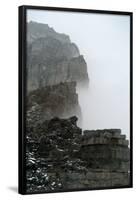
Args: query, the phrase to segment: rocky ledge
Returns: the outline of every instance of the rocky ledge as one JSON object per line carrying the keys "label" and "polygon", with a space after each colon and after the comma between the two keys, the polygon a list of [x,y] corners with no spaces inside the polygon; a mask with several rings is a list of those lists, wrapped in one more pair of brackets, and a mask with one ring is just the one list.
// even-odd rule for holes
{"label": "rocky ledge", "polygon": [[74,82],[67,82],[63,83],[61,82],[60,84],[48,86],[32,91],[28,94],[27,99],[27,125],[30,127],[35,126],[35,124],[43,122],[57,116],[61,118],[67,118],[71,116],[76,114],[81,122],[81,109],[78,100],[78,95],[76,91],[76,83]]}
{"label": "rocky ledge", "polygon": [[109,187],[124,186],[128,186],[130,181],[129,170],[130,169],[129,158],[130,153],[129,152],[128,142],[123,134],[122,136],[120,129],[111,129],[90,131],[88,130],[83,132],[77,125],[77,116],[72,117],[67,119],[61,119],[57,117],[50,120],[45,121],[35,128],[35,135],[33,129],[29,129],[27,133],[27,141],[26,145],[27,149],[26,156],[27,178],[27,192],[39,191],[40,192],[45,191],[43,192],[59,191],[79,189],[88,189]]}

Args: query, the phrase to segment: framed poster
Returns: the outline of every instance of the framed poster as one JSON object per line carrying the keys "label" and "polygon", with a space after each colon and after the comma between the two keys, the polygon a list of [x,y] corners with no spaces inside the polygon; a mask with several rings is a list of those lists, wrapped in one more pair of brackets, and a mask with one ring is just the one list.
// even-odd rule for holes
{"label": "framed poster", "polygon": [[132,78],[132,12],[126,12],[77,9],[31,6],[21,6],[19,9],[19,193],[26,194],[88,190],[97,189],[124,188],[132,187]]}

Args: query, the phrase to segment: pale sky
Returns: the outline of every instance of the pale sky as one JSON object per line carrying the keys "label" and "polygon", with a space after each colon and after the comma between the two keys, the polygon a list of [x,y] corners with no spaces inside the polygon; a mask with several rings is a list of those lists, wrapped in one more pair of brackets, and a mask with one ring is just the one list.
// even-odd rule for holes
{"label": "pale sky", "polygon": [[116,128],[122,128],[122,134],[126,134],[129,140],[129,130],[130,125],[129,121],[130,117],[129,103],[130,71],[130,55],[129,57],[130,49],[130,16],[124,16],[108,14],[93,14],[79,13],[56,11],[28,10],[27,17],[27,21],[34,21],[43,23],[47,24],[51,27],[53,27],[55,31],[60,33],[64,33],[70,36],[71,41],[75,43],[78,47],[80,51],[80,54],[84,55],[87,65],[88,72],[90,81],[89,86],[90,86],[87,91],[79,90],[79,102],[81,106],[83,115],[83,129],[93,129]]}

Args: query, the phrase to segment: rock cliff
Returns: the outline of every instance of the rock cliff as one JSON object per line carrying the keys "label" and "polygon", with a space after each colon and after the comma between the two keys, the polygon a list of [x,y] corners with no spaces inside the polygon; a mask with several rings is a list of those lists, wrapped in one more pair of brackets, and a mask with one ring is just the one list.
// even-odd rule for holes
{"label": "rock cliff", "polygon": [[30,91],[49,85],[53,85],[58,84],[61,82],[69,82],[74,81],[78,83],[88,84],[89,80],[87,70],[87,66],[83,56],[80,53],[78,48],[75,44],[71,42],[69,36],[55,32],[53,28],[51,28],[46,24],[42,24],[34,22],[29,22],[27,25],[27,82],[27,90]]}
{"label": "rock cliff", "polygon": [[27,67],[26,73],[27,81],[26,116],[26,174],[27,192],[43,192],[62,191],[111,187],[122,186],[129,186],[130,178],[130,152],[125,135],[122,135],[120,129],[90,130],[81,131],[83,130],[77,126],[77,120],[80,119],[80,125],[82,120],[81,113],[81,109],[78,100],[78,95],[76,89],[78,84],[87,86],[89,80],[87,70],[87,66],[83,56],[81,55],[77,46],[71,42],[69,36],[57,32],[46,24],[42,24],[34,22],[29,22],[27,25]]}
{"label": "rock cliff", "polygon": [[28,24],[27,29],[27,40],[29,44],[36,40],[36,39],[41,38],[45,38],[49,36],[50,36],[62,42],[63,43],[70,43],[70,39],[68,35],[64,34],[58,33],[51,27],[48,26],[48,24],[44,24],[35,22],[34,21],[30,21]]}
{"label": "rock cliff", "polygon": [[69,117],[73,115],[77,115],[81,122],[81,109],[79,105],[78,99],[78,95],[76,92],[76,83],[74,82],[67,82],[63,83],[59,83],[61,84],[47,86],[33,91],[31,91],[27,97],[27,121],[33,125],[34,125],[39,122],[40,123],[43,121],[51,119],[54,117],[58,117],[65,118]]}
{"label": "rock cliff", "polygon": [[[50,120],[45,121],[38,126],[36,130],[31,130],[27,135],[27,143],[26,141],[27,151],[26,153],[27,157],[26,163],[27,171],[27,192],[36,191],[45,192],[84,189],[103,188],[107,187],[128,186],[130,179],[129,173],[130,167],[129,159],[130,154],[128,145],[128,141],[126,140],[124,135],[121,134],[121,130],[116,129],[112,129],[89,131],[82,131],[77,125],[77,116],[72,117],[68,119],[54,118]],[[36,133],[34,136],[34,132]],[[35,137],[36,135],[38,139]]]}

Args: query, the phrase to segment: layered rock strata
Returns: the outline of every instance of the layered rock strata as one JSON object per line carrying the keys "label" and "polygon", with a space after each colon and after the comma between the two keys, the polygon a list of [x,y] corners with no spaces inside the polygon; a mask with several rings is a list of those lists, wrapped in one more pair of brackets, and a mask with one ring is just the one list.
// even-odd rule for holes
{"label": "layered rock strata", "polygon": [[80,53],[78,48],[75,44],[71,42],[69,36],[62,34],[58,33],[51,28],[46,24],[42,24],[34,22],[29,22],[27,25],[27,92],[44,87],[49,85],[53,85],[58,84],[62,82],[74,82],[87,85],[89,80],[87,70],[87,66],[83,56]]}
{"label": "layered rock strata", "polygon": [[38,128],[34,130],[37,134],[39,139],[35,139],[33,134],[28,133],[27,140],[27,146],[28,150],[27,157],[27,186],[28,192],[34,191],[43,191],[47,192],[54,191],[59,191],[79,189],[89,189],[111,187],[125,186],[129,186],[130,177],[129,173],[130,167],[129,159],[130,161],[130,154],[128,145],[128,141],[126,140],[125,135],[122,135],[120,129],[110,129],[90,131],[88,130],[82,133],[81,129],[77,127],[77,117],[74,116],[68,119],[64,119],[54,118],[51,120],[46,121],[40,125],[41,129]]}
{"label": "layered rock strata", "polygon": [[81,109],[78,100],[78,95],[76,92],[76,83],[74,82],[64,82],[66,83],[62,83],[55,85],[47,86],[30,92],[27,98],[27,118],[28,126],[32,126],[39,122],[39,123],[53,118],[54,117],[67,118],[74,115],[77,115],[81,121]]}

